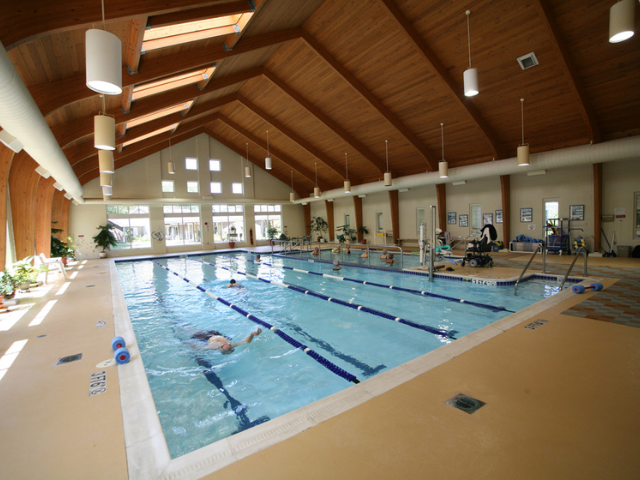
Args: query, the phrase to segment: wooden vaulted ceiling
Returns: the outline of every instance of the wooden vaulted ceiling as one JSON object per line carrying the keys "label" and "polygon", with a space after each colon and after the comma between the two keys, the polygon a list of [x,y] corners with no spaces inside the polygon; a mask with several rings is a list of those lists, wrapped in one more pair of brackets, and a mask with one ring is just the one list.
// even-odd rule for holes
{"label": "wooden vaulted ceiling", "polygon": [[[395,177],[436,170],[442,155],[441,126],[444,122],[444,154],[450,168],[513,157],[521,140],[521,97],[524,101],[525,140],[534,153],[640,134],[640,34],[616,46],[607,42],[609,8],[615,0],[480,0],[472,1],[412,0],[185,0],[132,2],[127,0],[105,0],[106,29],[122,39],[124,94],[106,97],[106,111],[116,117],[119,149],[115,154],[117,169],[203,132],[244,157],[247,141],[252,162],[263,168],[268,132],[273,176],[289,184],[293,170],[295,190],[303,197],[313,190],[316,180],[322,189],[340,188],[345,177],[345,152],[348,156],[349,179],[355,184],[380,180],[386,170],[385,139],[389,148],[389,169]],[[102,110],[102,99],[85,86],[85,30],[102,25],[100,0],[24,0],[0,4],[0,37],[82,184],[98,176],[96,151],[93,147],[93,116]],[[140,53],[146,26],[165,25],[252,11],[240,33],[199,40]],[[213,72],[208,78],[131,101],[134,86],[204,69]],[[479,72],[480,95],[464,98],[462,77],[468,63],[466,10],[470,10],[471,60]],[[534,52],[540,64],[523,72],[515,58]],[[173,106],[173,112],[126,129],[127,123]],[[177,128],[129,143],[175,123]]]}

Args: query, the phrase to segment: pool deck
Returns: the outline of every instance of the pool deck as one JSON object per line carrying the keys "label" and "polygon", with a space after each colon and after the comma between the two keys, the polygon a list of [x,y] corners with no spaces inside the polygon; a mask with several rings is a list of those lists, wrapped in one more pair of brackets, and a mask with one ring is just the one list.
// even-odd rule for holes
{"label": "pool deck", "polygon": [[[627,325],[564,314],[585,301],[598,299],[599,291],[576,295],[566,291],[538,307],[513,315],[413,361],[331,396],[324,408],[294,413],[275,427],[264,424],[264,432],[243,432],[227,442],[231,456],[181,456],[180,464],[161,470],[155,478],[259,479],[328,478],[406,478],[567,479],[640,478],[640,413],[635,406],[640,400],[640,329]],[[0,316],[0,439],[0,477],[14,479],[154,478],[140,475],[141,468],[127,460],[120,394],[122,366],[98,367],[113,355],[110,343],[115,331],[109,260],[91,260],[69,266],[67,282],[51,274],[49,283],[20,296],[20,304]],[[622,270],[628,279],[619,303],[639,298],[640,259],[589,257],[590,277],[586,283],[599,280],[612,292]],[[453,274],[467,273],[477,279],[507,279],[519,274],[530,255],[501,253],[495,255],[498,266],[489,269],[464,267]],[[486,403],[472,415],[445,403],[460,392]],[[107,391],[90,397],[91,374],[106,371]],[[562,275],[573,256],[548,256],[549,271]],[[82,360],[56,366],[59,358],[82,352]],[[281,441],[280,431],[292,423],[295,434]],[[536,258],[531,269],[540,273],[540,259]],[[581,273],[582,263],[578,259],[574,273]],[[622,307],[635,315],[634,306]],[[163,441],[155,436],[158,449]]]}

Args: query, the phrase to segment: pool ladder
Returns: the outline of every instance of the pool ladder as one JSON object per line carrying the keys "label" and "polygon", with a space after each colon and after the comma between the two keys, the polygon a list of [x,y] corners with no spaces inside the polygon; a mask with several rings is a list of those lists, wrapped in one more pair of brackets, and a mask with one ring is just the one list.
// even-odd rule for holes
{"label": "pool ladder", "polygon": [[560,291],[562,291],[564,285],[569,275],[579,256],[582,251],[584,258],[584,277],[588,277],[587,266],[587,261],[588,253],[584,247],[580,247],[576,254],[574,259],[567,271],[564,277],[560,286]]}
{"label": "pool ladder", "polygon": [[543,273],[546,273],[546,252],[545,243],[543,242],[538,245],[538,246],[533,253],[527,264],[524,268],[515,284],[515,288],[514,295],[517,296],[518,286],[526,271],[532,262],[539,250],[542,250],[543,260]]}

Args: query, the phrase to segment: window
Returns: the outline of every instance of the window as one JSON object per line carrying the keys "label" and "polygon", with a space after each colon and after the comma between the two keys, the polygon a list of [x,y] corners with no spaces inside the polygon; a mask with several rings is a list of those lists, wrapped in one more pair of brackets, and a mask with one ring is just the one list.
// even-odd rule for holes
{"label": "window", "polygon": [[255,224],[256,240],[265,240],[269,239],[268,232],[268,228],[276,228],[278,232],[277,238],[282,231],[281,206],[279,205],[254,205],[255,219]]}
{"label": "window", "polygon": [[218,194],[222,193],[222,189],[221,184],[220,182],[211,182],[210,185],[210,190],[212,194]]}
{"label": "window", "polygon": [[423,208],[418,208],[417,207],[416,212],[417,230],[416,230],[418,237],[420,233],[420,226],[425,223],[425,236],[426,234],[426,224],[425,209]]}
{"label": "window", "polygon": [[185,166],[186,170],[198,170],[198,163],[197,159],[187,157],[185,160]]}
{"label": "window", "polygon": [[376,219],[376,228],[377,232],[382,232],[384,231],[383,226],[383,214],[381,211],[377,211],[376,213],[375,211]]}
{"label": "window", "polygon": [[344,219],[345,217],[345,223],[344,223],[347,228],[350,228],[350,214],[345,214]]}
{"label": "window", "polygon": [[221,171],[221,164],[220,160],[209,160],[209,170],[212,171]]}
{"label": "window", "polygon": [[107,205],[107,216],[109,225],[116,238],[118,243],[112,250],[151,248],[149,210],[149,206],[139,206]]}
{"label": "window", "polygon": [[198,182],[196,181],[187,181],[187,192],[190,193],[198,193],[199,191]]}
{"label": "window", "polygon": [[165,205],[163,208],[164,213],[165,233],[166,242],[167,246],[201,244],[200,210],[198,205]]}
{"label": "window", "polygon": [[162,182],[162,192],[165,193],[170,193],[174,192],[174,181],[164,180]]}
{"label": "window", "polygon": [[243,194],[243,185],[240,183],[232,183],[232,193],[235,194]]}
{"label": "window", "polygon": [[477,204],[470,204],[470,219],[471,233],[479,234],[482,227],[481,223],[482,219],[481,210],[481,205]]}
{"label": "window", "polygon": [[218,243],[232,241],[244,241],[245,237],[245,228],[242,205],[212,205],[214,243]]}
{"label": "window", "polygon": [[[544,224],[547,225],[550,220],[555,219],[555,220],[559,219],[559,202],[556,200],[544,200]],[[554,224],[558,222],[553,222]]]}

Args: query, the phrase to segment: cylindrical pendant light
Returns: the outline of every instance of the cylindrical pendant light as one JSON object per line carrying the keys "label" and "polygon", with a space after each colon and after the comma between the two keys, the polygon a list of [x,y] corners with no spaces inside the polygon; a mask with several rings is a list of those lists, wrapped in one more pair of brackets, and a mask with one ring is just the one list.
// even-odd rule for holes
{"label": "cylindrical pendant light", "polygon": [[251,176],[251,170],[249,164],[248,144],[249,143],[246,143],[247,161],[247,165],[245,168],[245,176],[246,178],[250,178]]}
{"label": "cylindrical pendant light", "polygon": [[175,174],[175,166],[174,162],[171,161],[167,163],[168,174]]}
{"label": "cylindrical pendant light", "polygon": [[104,185],[106,186],[102,186],[103,195],[112,195],[112,185]]}
{"label": "cylindrical pendant light", "polygon": [[524,98],[521,98],[521,110],[522,132],[522,144],[517,148],[517,152],[518,166],[529,166],[529,145],[524,143],[524,121],[523,110]]}
{"label": "cylindrical pendant light", "polygon": [[610,43],[618,43],[631,38],[634,34],[634,23],[635,13],[634,11],[636,0],[621,0],[614,4],[610,9],[609,40]]}
{"label": "cylindrical pendant light", "polygon": [[386,170],[387,170],[384,174],[384,185],[387,186],[391,186],[392,184],[392,177],[390,172],[389,171],[388,150],[388,140],[385,140],[386,160]]}
{"label": "cylindrical pendant light", "polygon": [[272,160],[269,153],[269,139],[268,130],[266,131],[267,135],[267,156],[265,159],[265,169],[267,170],[271,170],[272,168]]}
{"label": "cylindrical pendant light", "polygon": [[108,186],[112,186],[112,174],[108,173],[100,173],[100,185],[101,187]]}
{"label": "cylindrical pendant light", "polygon": [[99,162],[99,169],[100,173],[105,173],[112,174],[115,172],[113,151],[107,150],[98,150]]}
{"label": "cylindrical pendant light", "polygon": [[95,148],[103,150],[115,150],[116,146],[115,139],[115,118],[110,116],[102,115],[96,115],[94,118],[94,144]]}
{"label": "cylindrical pendant light", "polygon": [[448,162],[445,160],[444,155],[444,125],[445,124],[441,123],[442,151],[442,159],[439,163],[439,174],[440,178],[448,178]]}
{"label": "cylindrical pendant light", "polygon": [[471,67],[470,35],[469,18],[471,12],[468,9],[466,12],[467,19],[468,39],[469,63],[469,68],[465,71],[463,75],[464,85],[464,92],[465,96],[469,97],[477,95],[479,93],[478,80],[478,74],[477,69]]}
{"label": "cylindrical pendant light", "polygon": [[293,172],[291,169],[291,187],[290,198],[290,202],[294,202],[295,200],[295,196],[293,182]]}
{"label": "cylindrical pendant light", "polygon": [[122,47],[120,39],[113,34],[99,29],[89,29],[86,33],[86,84],[90,89],[99,93],[110,95],[114,95],[122,93]]}
{"label": "cylindrical pendant light", "polygon": [[345,153],[346,177],[344,183],[344,192],[346,193],[350,193],[351,191],[351,183],[348,177],[348,155],[349,154]]}
{"label": "cylindrical pendant light", "polygon": [[320,190],[317,184],[317,163],[315,163],[315,171],[316,181],[314,189],[314,198],[320,198]]}

